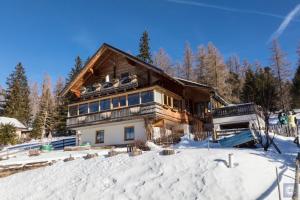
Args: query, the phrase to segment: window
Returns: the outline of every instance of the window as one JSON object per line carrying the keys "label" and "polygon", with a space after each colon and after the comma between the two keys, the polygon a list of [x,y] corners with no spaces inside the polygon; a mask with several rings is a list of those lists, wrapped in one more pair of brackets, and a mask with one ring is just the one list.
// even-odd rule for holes
{"label": "window", "polygon": [[158,91],[155,91],[155,102],[162,104],[162,93]]}
{"label": "window", "polygon": [[164,104],[167,105],[168,103],[168,96],[166,95],[164,95]]}
{"label": "window", "polygon": [[79,105],[79,115],[86,114],[88,113],[88,104],[83,104]]}
{"label": "window", "polygon": [[70,106],[69,109],[69,116],[74,116],[78,115],[78,106],[76,105],[74,106]]}
{"label": "window", "polygon": [[135,105],[139,104],[139,93],[134,93],[136,94],[132,94],[128,95],[128,106]]}
{"label": "window", "polygon": [[126,141],[130,140],[134,140],[134,127],[125,127],[124,132],[124,140]]}
{"label": "window", "polygon": [[90,103],[89,104],[89,112],[92,113],[100,111],[99,110],[99,102],[92,102]]}
{"label": "window", "polygon": [[96,143],[95,141],[96,145],[98,143],[104,143],[104,130],[98,130],[100,131],[96,131]]}
{"label": "window", "polygon": [[141,95],[141,103],[144,103],[153,102],[154,98],[153,91],[145,91],[147,92],[142,92]]}
{"label": "window", "polygon": [[180,104],[180,100],[174,99],[173,100],[173,108],[174,108],[178,110],[180,110],[181,105]]}
{"label": "window", "polygon": [[169,97],[167,97],[168,101],[167,105],[171,107],[172,105],[171,97],[167,96]]}
{"label": "window", "polygon": [[113,108],[115,108],[119,107],[119,97],[114,97],[116,98],[112,98],[112,104]]}
{"label": "window", "polygon": [[105,100],[101,100],[100,103],[100,110],[102,111],[111,109],[110,108],[110,99],[103,99]]}
{"label": "window", "polygon": [[121,96],[120,98],[119,96],[120,107],[126,106],[126,96]]}

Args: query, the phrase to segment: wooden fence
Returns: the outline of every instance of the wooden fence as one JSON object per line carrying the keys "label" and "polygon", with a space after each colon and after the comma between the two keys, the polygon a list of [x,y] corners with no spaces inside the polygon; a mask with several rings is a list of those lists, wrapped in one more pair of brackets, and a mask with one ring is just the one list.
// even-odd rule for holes
{"label": "wooden fence", "polygon": [[[269,125],[269,130],[274,132],[275,133],[279,135],[286,136],[290,137],[289,136],[293,137],[294,135],[294,134],[291,128],[287,125],[279,125],[275,124],[277,125]],[[295,131],[297,134],[298,136],[300,133],[300,124],[298,124]]]}
{"label": "wooden fence", "polygon": [[40,149],[41,146],[45,144],[51,144],[55,151],[56,150],[60,150],[65,148],[63,147],[72,146],[76,146],[76,137],[69,137],[67,138],[59,139],[54,141],[48,142],[50,143],[45,142],[45,143],[40,142],[25,144],[16,145],[11,147],[9,147],[4,150],[0,151],[0,157],[16,154],[16,153],[24,151],[31,149]]}

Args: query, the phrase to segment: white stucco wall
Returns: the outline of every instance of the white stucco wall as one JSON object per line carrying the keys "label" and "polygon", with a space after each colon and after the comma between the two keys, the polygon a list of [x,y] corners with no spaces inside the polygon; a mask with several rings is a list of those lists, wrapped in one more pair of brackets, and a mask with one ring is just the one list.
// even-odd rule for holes
{"label": "white stucco wall", "polygon": [[[135,141],[125,141],[124,138],[124,128],[130,126],[134,126],[135,140],[139,140],[146,141],[147,139],[144,123],[144,119],[139,119],[137,120],[131,120],[119,122],[110,123],[97,125],[90,126],[77,128],[73,130],[80,131],[81,133],[81,143],[85,143],[88,142],[92,145],[97,146],[114,145],[131,143]],[[96,144],[95,145],[96,137],[96,131],[100,131],[98,130],[104,130],[104,143]]]}
{"label": "white stucco wall", "polygon": [[[263,127],[265,126],[265,124],[264,120],[260,117],[254,114],[249,114],[251,115],[234,116],[218,118],[215,118],[213,119],[214,127],[215,130],[220,130],[220,125],[225,124],[231,124],[247,122],[255,123],[256,127],[260,126]],[[259,124],[258,122],[259,119]]]}

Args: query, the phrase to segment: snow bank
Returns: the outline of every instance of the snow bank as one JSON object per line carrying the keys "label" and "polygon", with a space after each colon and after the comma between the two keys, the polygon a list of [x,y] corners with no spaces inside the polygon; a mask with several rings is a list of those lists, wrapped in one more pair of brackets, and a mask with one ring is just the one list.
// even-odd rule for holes
{"label": "snow bank", "polygon": [[[175,155],[167,156],[159,155],[158,150],[146,152],[139,156],[130,157],[126,154],[122,154],[112,157],[106,158],[102,156],[88,160],[78,159],[67,163],[59,162],[51,166],[21,173],[0,179],[0,194],[2,200],[25,199],[62,199],[66,200],[73,199],[161,199],[215,199],[219,200],[228,199],[238,200],[261,199],[278,199],[276,182],[275,167],[279,168],[281,189],[284,183],[293,183],[294,172],[293,165],[295,156],[298,150],[289,138],[278,137],[276,143],[283,152],[282,156],[276,153],[272,148],[267,153],[260,149],[243,149],[201,148],[206,142],[195,142],[185,137],[175,148],[179,149]],[[234,168],[227,168],[228,153],[233,153]]]}
{"label": "snow bank", "polygon": [[15,127],[19,129],[26,129],[25,125],[24,125],[18,120],[14,118],[4,117],[0,117],[0,124],[6,125],[7,124],[11,124]]}

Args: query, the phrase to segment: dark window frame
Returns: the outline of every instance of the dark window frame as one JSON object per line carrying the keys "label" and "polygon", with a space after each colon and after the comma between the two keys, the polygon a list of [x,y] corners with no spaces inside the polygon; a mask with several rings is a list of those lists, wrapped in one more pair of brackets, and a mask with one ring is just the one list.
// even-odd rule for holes
{"label": "dark window frame", "polygon": [[[152,90],[147,90],[149,91],[145,91],[141,92],[140,96],[141,100],[141,103],[147,103],[154,102],[154,91]],[[152,99],[147,99],[150,97]],[[150,94],[152,95],[149,95]]]}
{"label": "dark window frame", "polygon": [[[78,105],[72,105],[74,106],[69,106],[69,111],[68,109],[69,112],[69,116],[71,117],[79,115],[78,114]],[[75,109],[73,111],[75,112],[76,109],[76,114],[72,115],[72,107]]]}
{"label": "dark window frame", "polygon": [[[124,141],[131,141],[135,140],[135,127],[133,126],[126,126],[128,127],[124,127]],[[133,138],[128,138],[127,135],[126,129],[127,130],[128,129],[133,129]]]}
{"label": "dark window frame", "polygon": [[[93,101],[95,102],[90,102],[89,105],[89,113],[95,113],[100,111],[100,105],[99,101]],[[97,111],[92,111],[91,109],[92,107],[91,106],[92,104],[96,104],[97,102]]]}
{"label": "dark window frame", "polygon": [[[120,98],[118,97],[113,97],[111,101],[112,107],[112,108],[116,108],[120,107]],[[116,101],[117,105],[116,107],[114,103],[115,99],[117,102]]]}
{"label": "dark window frame", "polygon": [[[103,130],[97,130],[96,133],[95,144],[99,144],[104,143],[104,142],[105,138],[104,140],[105,136],[105,131]],[[97,135],[98,137],[98,134],[103,134],[103,140],[101,140],[101,136],[99,137],[100,139],[98,139]]]}
{"label": "dark window frame", "polygon": [[[126,107],[127,105],[127,99],[126,95],[122,96],[119,96],[119,106],[122,107]],[[123,105],[123,100],[125,100],[125,105]],[[122,99],[123,98],[125,99]]]}
{"label": "dark window frame", "polygon": [[[84,115],[89,113],[89,107],[88,103],[82,103],[84,104],[79,104],[78,109],[78,114],[80,115]],[[84,112],[81,111],[82,107],[82,106],[86,106],[86,109],[85,107]]]}
{"label": "dark window frame", "polygon": [[[111,100],[109,97],[108,99],[104,99],[100,100],[100,107],[100,111],[107,111],[111,109]],[[109,102],[109,108],[104,109],[102,108],[102,104],[101,103],[107,101]]]}
{"label": "dark window frame", "polygon": [[[128,106],[130,106],[139,105],[140,103],[140,93],[135,93],[131,94],[128,94],[128,98],[127,96],[128,102]],[[132,103],[134,104],[130,103],[130,97],[132,97],[133,96],[137,96],[138,98],[138,102],[136,103]]]}

